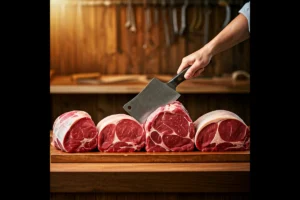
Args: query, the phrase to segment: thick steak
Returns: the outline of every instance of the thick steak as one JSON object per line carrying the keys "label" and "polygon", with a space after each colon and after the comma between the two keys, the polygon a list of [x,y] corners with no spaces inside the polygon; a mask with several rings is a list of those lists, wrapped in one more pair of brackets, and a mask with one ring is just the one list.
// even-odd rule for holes
{"label": "thick steak", "polygon": [[195,130],[193,122],[190,117],[187,110],[185,108],[178,100],[174,102],[169,104],[161,107],[154,111],[147,119],[145,123],[146,139],[146,152],[157,152],[172,151],[176,152],[189,151],[194,151],[194,142]]}
{"label": "thick steak", "polygon": [[74,111],[66,112],[58,117],[54,122],[53,127],[53,139],[51,144],[62,151],[71,153],[78,152],[87,152],[97,148],[97,130],[95,125],[89,114],[83,111],[74,110]]}
{"label": "thick steak", "polygon": [[99,133],[98,136],[98,150],[102,152],[127,152],[140,151],[145,145],[145,133],[142,124],[141,124],[131,116],[124,114],[116,114],[105,117],[97,124],[97,129]]}
{"label": "thick steak", "polygon": [[195,144],[197,149],[201,151],[238,151],[249,150],[250,146],[250,129],[240,117],[234,113],[226,110],[216,110],[207,113],[201,116],[194,122],[196,129]]}

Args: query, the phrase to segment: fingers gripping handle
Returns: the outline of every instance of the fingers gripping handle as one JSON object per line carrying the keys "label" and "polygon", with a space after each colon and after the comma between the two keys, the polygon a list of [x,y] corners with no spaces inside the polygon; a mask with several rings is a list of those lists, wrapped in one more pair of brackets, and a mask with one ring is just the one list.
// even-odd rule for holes
{"label": "fingers gripping handle", "polygon": [[167,83],[167,85],[175,90],[176,90],[176,87],[182,82],[186,80],[184,77],[185,74],[191,66],[190,66],[188,67],[187,67],[174,77]]}
{"label": "fingers gripping handle", "polygon": [[[182,82],[186,80],[184,76],[189,69],[191,68],[191,65],[187,67],[174,77],[167,83],[167,85],[175,90],[176,90],[176,87]],[[210,63],[209,61],[208,65],[212,64],[212,60],[210,60]],[[200,68],[202,69],[206,68],[204,67],[205,68]]]}

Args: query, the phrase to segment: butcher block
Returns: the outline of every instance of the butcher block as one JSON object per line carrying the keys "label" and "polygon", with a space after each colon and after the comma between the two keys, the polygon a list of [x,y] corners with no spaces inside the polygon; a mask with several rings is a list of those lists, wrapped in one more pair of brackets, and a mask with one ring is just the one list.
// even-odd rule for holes
{"label": "butcher block", "polygon": [[[243,162],[250,162],[250,151],[244,151],[222,152],[201,152],[196,150],[191,152],[147,152],[143,151],[139,152],[117,153],[108,153],[96,151],[91,152],[79,153],[69,153],[63,152],[50,145],[50,157],[51,163],[206,163]],[[52,136],[52,131],[50,131],[50,143]]]}

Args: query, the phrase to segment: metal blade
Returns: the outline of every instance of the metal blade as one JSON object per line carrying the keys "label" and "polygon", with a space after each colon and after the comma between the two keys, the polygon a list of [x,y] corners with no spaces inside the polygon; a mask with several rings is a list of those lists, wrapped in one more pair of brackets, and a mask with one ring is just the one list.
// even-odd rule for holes
{"label": "metal blade", "polygon": [[158,107],[163,106],[178,99],[180,96],[180,94],[166,84],[155,78],[153,78],[145,88],[137,95],[123,106],[124,110],[133,117],[141,123],[144,123],[149,115],[157,109]]}

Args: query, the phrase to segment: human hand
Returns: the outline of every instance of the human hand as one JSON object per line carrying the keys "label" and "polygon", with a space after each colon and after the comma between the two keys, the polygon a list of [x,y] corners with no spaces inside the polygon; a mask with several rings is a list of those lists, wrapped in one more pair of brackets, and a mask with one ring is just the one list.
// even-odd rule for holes
{"label": "human hand", "polygon": [[188,71],[184,74],[185,79],[188,79],[199,76],[204,70],[206,66],[210,63],[212,56],[212,55],[209,50],[203,47],[199,50],[183,58],[181,64],[178,69],[177,74],[181,72],[184,69],[189,66],[191,66]]}

